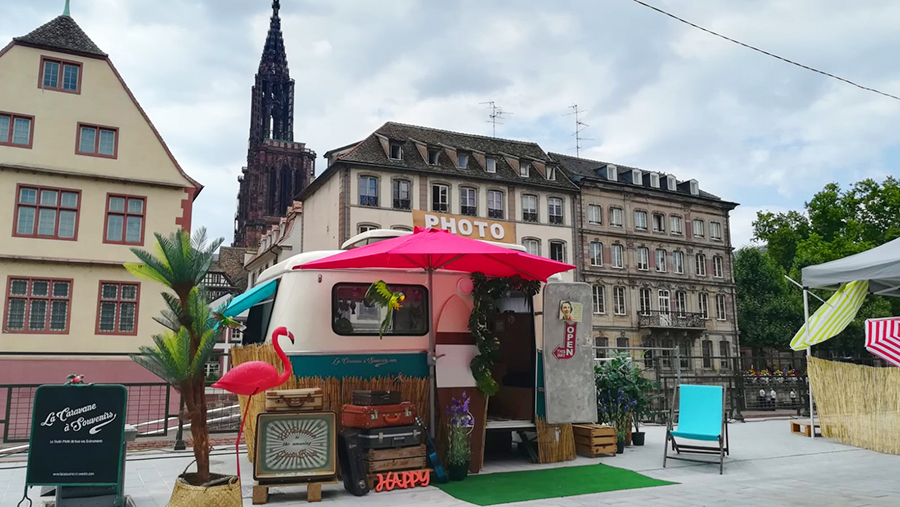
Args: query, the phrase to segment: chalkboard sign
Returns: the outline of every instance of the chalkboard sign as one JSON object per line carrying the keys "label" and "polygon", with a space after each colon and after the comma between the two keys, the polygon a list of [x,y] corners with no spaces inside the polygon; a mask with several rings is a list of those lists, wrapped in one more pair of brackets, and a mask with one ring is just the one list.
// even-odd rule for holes
{"label": "chalkboard sign", "polygon": [[44,385],[37,388],[34,400],[26,482],[28,486],[45,485],[69,486],[104,485],[117,485],[121,477],[121,464],[122,460],[127,392],[123,385]]}

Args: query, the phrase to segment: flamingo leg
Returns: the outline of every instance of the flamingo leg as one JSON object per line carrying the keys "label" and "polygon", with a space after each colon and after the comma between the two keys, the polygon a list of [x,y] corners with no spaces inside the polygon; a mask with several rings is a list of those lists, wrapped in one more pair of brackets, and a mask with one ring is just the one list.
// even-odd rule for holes
{"label": "flamingo leg", "polygon": [[247,414],[253,397],[258,390],[257,388],[249,397],[243,414],[236,441],[236,454],[237,476],[240,482],[240,470],[239,449],[240,441]]}

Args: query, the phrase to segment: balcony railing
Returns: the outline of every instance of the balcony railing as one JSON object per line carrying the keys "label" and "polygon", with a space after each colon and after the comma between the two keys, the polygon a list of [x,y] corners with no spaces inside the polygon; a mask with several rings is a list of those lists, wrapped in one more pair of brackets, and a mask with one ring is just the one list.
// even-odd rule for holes
{"label": "balcony railing", "polygon": [[683,313],[652,311],[647,311],[639,314],[639,326],[643,328],[659,328],[682,329],[702,329],[706,327],[706,321],[701,313]]}

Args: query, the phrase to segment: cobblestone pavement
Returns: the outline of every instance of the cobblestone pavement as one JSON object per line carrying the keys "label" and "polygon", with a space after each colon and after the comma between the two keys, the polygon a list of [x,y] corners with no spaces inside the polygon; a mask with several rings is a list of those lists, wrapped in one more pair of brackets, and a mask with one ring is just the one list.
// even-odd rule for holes
{"label": "cobblestone pavement", "polygon": [[[662,427],[648,427],[645,447],[629,447],[623,455],[592,460],[584,458],[551,466],[572,466],[600,462],[633,470],[652,477],[679,483],[675,485],[509,504],[516,507],[533,506],[579,507],[617,505],[692,506],[761,506],[795,505],[828,506],[900,506],[900,481],[896,479],[900,464],[900,456],[887,455],[838,444],[823,438],[810,439],[790,434],[787,420],[771,420],[730,425],[731,455],[726,461],[724,475],[718,475],[718,467],[670,461],[667,469],[661,468],[664,431]],[[126,470],[126,491],[139,507],[164,507],[171,493],[174,479],[193,459],[185,455],[147,451],[130,455]],[[374,507],[425,505],[433,507],[469,506],[434,488],[371,494],[362,498],[353,497],[339,485],[323,487],[323,503],[337,507],[363,504]],[[25,474],[24,463],[0,462],[0,507],[14,506],[21,497]],[[306,505],[304,488],[273,488],[270,503],[277,505]],[[539,467],[517,458],[501,461],[489,461],[483,473],[529,469]],[[235,473],[234,455],[225,448],[217,448],[212,459],[214,472]],[[253,475],[251,465],[243,458],[241,468],[246,477]],[[245,505],[250,505],[250,486],[244,486]],[[41,506],[36,487],[31,494],[36,506]]]}

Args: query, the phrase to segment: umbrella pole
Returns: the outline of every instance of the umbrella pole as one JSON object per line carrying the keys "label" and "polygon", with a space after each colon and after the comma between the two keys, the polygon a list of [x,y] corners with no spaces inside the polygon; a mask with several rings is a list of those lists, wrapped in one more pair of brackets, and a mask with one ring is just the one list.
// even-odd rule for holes
{"label": "umbrella pole", "polygon": [[805,319],[805,340],[807,344],[806,354],[807,358],[807,376],[809,399],[810,421],[810,438],[815,438],[812,385],[809,374],[810,370],[810,361],[812,344],[810,343],[809,314],[808,289],[804,287],[803,290],[804,315]]}
{"label": "umbrella pole", "polygon": [[430,314],[429,333],[429,347],[427,361],[429,368],[429,383],[430,397],[429,426],[428,431],[432,438],[436,437],[435,427],[437,404],[436,394],[435,355],[436,354],[435,347],[435,315],[433,285],[433,268],[427,268],[427,288],[429,296],[429,310]]}

